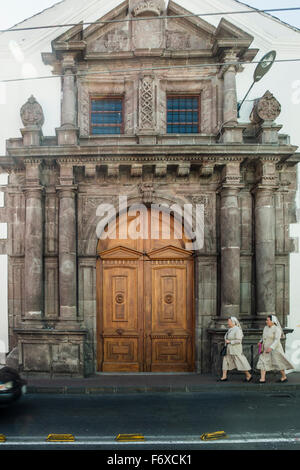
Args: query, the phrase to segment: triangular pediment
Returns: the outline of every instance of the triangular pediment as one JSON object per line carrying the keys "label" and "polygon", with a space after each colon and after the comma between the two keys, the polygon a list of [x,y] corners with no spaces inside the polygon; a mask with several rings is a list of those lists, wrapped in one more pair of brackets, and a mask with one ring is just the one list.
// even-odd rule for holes
{"label": "triangular pediment", "polygon": [[253,41],[253,37],[241,29],[224,18],[222,18],[217,28],[215,36],[216,38],[221,39],[219,38],[242,39],[247,40],[252,42]]}
{"label": "triangular pediment", "polygon": [[140,259],[143,255],[143,253],[133,249],[122,246],[119,246],[100,252],[98,252],[98,256],[102,259],[129,259],[127,260],[134,259]]}
{"label": "triangular pediment", "polygon": [[[152,54],[162,57],[177,57],[188,52],[189,56],[218,57],[225,48],[234,48],[240,50],[239,57],[245,54],[254,38],[225,19],[222,18],[217,28],[208,22],[185,9],[174,2],[170,1],[166,10],[158,12],[157,16],[153,19],[154,13],[150,12],[153,18],[140,17],[147,6],[155,5],[159,0],[134,2],[136,9],[131,9],[131,0],[126,0],[92,24],[84,29],[81,23],[62,34],[51,44],[56,55],[56,58],[60,59],[59,53],[77,51],[84,60],[92,60],[113,59],[119,56],[128,58]],[[51,62],[49,54],[44,56],[47,63]],[[254,57],[255,53],[247,51],[249,58]],[[166,21],[165,16],[169,17]]]}
{"label": "triangular pediment", "polygon": [[216,29],[213,25],[198,17],[194,16],[187,10],[174,2],[170,1],[168,5],[167,16],[172,17],[177,16],[181,18],[172,18],[168,19],[166,30],[166,49],[189,49],[193,50],[200,49],[210,49],[212,46]]}
{"label": "triangular pediment", "polygon": [[130,49],[130,27],[129,22],[125,21],[128,16],[128,1],[123,2],[117,7],[96,21],[97,24],[92,25],[85,29],[84,34],[84,39],[86,43],[87,53],[95,52],[106,53],[113,51],[126,51]]}
{"label": "triangular pediment", "polygon": [[157,260],[162,259],[160,260],[175,259],[188,259],[192,257],[193,253],[192,251],[187,250],[177,247],[170,245],[169,245],[162,248],[156,249],[151,251],[147,253],[147,255],[150,259]]}

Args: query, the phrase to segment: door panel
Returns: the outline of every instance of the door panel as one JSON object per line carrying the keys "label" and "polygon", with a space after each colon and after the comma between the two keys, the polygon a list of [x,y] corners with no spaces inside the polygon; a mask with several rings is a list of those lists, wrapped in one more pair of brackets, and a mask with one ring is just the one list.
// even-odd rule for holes
{"label": "door panel", "polygon": [[100,332],[100,336],[102,344],[100,348],[99,369],[105,371],[131,371],[135,372],[143,370],[143,263],[139,260],[118,259],[120,260],[104,259],[101,262],[100,274],[101,280],[99,300],[100,303],[99,308],[101,312]]}
{"label": "door panel", "polygon": [[152,346],[147,349],[151,351],[151,363],[150,370],[154,372],[163,371],[188,371],[193,370],[193,355],[192,351],[193,327],[193,307],[192,302],[193,284],[190,269],[191,262],[186,260],[167,260],[163,261],[153,261],[146,266],[151,270],[152,293],[150,310],[151,322],[151,332],[147,337]]}
{"label": "door panel", "polygon": [[[98,348],[98,370],[116,372],[135,372],[142,371],[165,372],[181,372],[194,370],[194,326],[193,303],[193,265],[192,252],[185,250],[184,245],[187,240],[182,238],[164,239],[162,230],[166,222],[163,221],[159,230],[153,230],[154,238],[134,239],[120,237],[114,240],[99,241],[98,250],[99,258],[97,264],[97,300],[98,320],[97,324]],[[171,232],[179,234],[180,230],[171,217]],[[146,229],[151,233],[151,218],[148,212]],[[128,230],[121,227],[122,221],[117,219],[117,229]]]}

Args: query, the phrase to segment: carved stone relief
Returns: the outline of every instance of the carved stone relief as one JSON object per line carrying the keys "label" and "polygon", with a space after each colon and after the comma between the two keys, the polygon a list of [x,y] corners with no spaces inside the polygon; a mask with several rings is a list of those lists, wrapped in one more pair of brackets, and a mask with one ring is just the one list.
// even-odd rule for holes
{"label": "carved stone relief", "polygon": [[44,116],[42,108],[33,95],[31,95],[27,102],[21,107],[20,114],[23,124],[25,127],[30,126],[42,126],[44,123]]}
{"label": "carved stone relief", "polygon": [[280,104],[270,91],[266,91],[262,98],[255,100],[252,112],[250,118],[253,123],[259,123],[262,121],[274,121],[279,115],[281,111],[281,106]]}
{"label": "carved stone relief", "polygon": [[140,106],[139,110],[140,120],[140,129],[153,129],[155,125],[155,120],[154,116],[155,110],[154,101],[155,103],[154,96],[154,81],[152,77],[148,76],[141,79],[140,82],[140,89],[139,93],[140,99]]}

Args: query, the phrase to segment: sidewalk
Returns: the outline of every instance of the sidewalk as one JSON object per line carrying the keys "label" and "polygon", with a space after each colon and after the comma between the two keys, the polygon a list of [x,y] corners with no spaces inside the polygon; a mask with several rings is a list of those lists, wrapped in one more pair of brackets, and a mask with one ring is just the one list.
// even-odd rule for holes
{"label": "sidewalk", "polygon": [[258,384],[259,375],[255,374],[251,383],[244,383],[244,374],[228,374],[228,381],[222,383],[217,381],[217,377],[210,375],[188,374],[148,374],[144,373],[130,374],[98,374],[87,378],[67,377],[43,378],[35,376],[24,376],[27,381],[27,393],[89,394],[136,393],[173,392],[172,393],[192,392],[229,391],[241,391],[245,392],[260,391],[277,392],[284,393],[290,391],[300,391],[300,372],[294,372],[287,375],[288,379],[288,383],[275,383],[280,378],[280,374],[266,376],[268,381],[264,384]]}

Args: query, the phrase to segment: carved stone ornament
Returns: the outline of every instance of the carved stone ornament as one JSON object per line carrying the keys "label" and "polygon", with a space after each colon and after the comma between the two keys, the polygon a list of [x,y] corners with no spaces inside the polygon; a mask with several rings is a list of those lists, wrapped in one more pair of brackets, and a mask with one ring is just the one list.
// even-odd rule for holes
{"label": "carved stone ornament", "polygon": [[142,195],[143,204],[144,203],[151,203],[153,202],[154,190],[153,185],[150,181],[150,183],[143,183],[140,185],[139,186],[139,190]]}
{"label": "carved stone ornament", "polygon": [[166,48],[169,49],[179,49],[184,50],[189,49],[191,48],[190,37],[187,33],[178,31],[167,31],[166,34]]}
{"label": "carved stone ornament", "polygon": [[144,77],[140,82],[140,129],[152,129],[154,126],[154,82],[152,77]]}
{"label": "carved stone ornament", "polygon": [[23,124],[25,127],[30,126],[42,126],[44,123],[44,116],[42,108],[33,95],[31,95],[27,102],[21,107],[20,114]]}
{"label": "carved stone ornament", "polygon": [[133,14],[135,16],[142,16],[146,14],[148,15],[150,14],[153,16],[160,16],[161,12],[161,9],[157,1],[149,0],[147,1],[142,1],[135,9],[134,7]]}
{"label": "carved stone ornament", "polygon": [[108,51],[119,51],[127,49],[128,37],[126,33],[122,31],[117,31],[115,30],[108,33],[107,34],[104,39],[104,43],[105,47]]}
{"label": "carved stone ornament", "polygon": [[262,121],[274,121],[279,115],[281,111],[281,106],[280,104],[270,91],[266,91],[262,98],[255,100],[252,112],[250,118],[253,123],[259,123]]}

